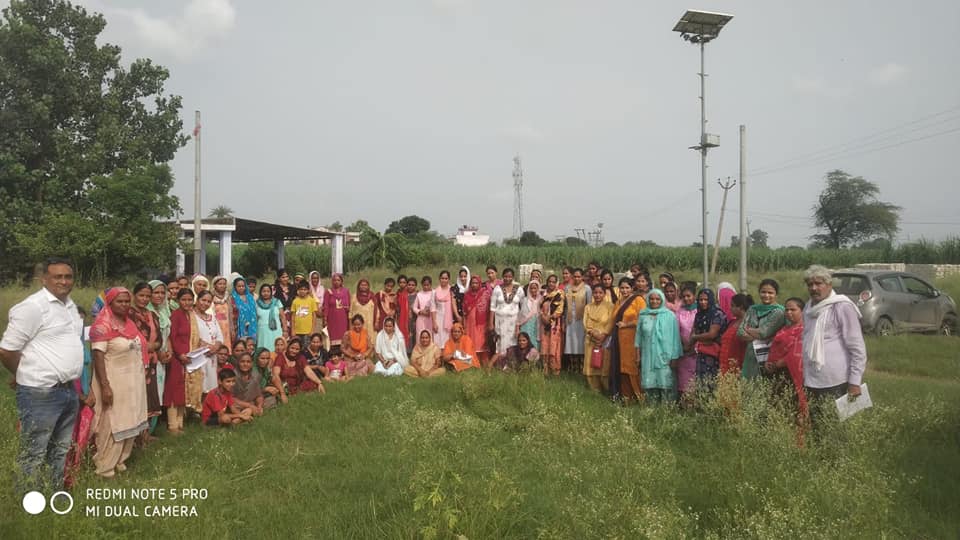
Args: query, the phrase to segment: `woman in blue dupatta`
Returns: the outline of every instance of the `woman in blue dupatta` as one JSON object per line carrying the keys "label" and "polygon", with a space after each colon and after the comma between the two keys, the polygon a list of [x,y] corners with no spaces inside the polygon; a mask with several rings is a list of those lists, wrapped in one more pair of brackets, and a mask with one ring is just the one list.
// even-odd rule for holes
{"label": "woman in blue dupatta", "polygon": [[652,289],[646,296],[647,307],[639,313],[635,345],[640,351],[642,379],[643,388],[648,400],[658,403],[673,403],[676,398],[673,370],[677,359],[682,356],[683,352],[676,316],[665,306],[665,296],[660,289]]}
{"label": "woman in blue dupatta", "polygon": [[284,336],[283,304],[272,295],[272,287],[268,284],[263,284],[260,288],[260,297],[256,301],[257,329],[257,348],[272,348],[276,339]]}
{"label": "woman in blue dupatta", "polygon": [[237,325],[236,334],[237,340],[244,340],[247,338],[253,338],[256,342],[258,326],[257,320],[256,299],[250,290],[247,287],[245,278],[238,274],[232,274],[232,288],[231,295],[233,303],[233,320],[235,320]]}
{"label": "woman in blue dupatta", "polygon": [[725,314],[718,306],[714,292],[708,288],[703,288],[697,295],[697,312],[695,316],[693,330],[690,339],[695,345],[696,357],[696,376],[698,381],[703,381],[711,392],[714,388],[719,369],[720,339],[727,323]]}

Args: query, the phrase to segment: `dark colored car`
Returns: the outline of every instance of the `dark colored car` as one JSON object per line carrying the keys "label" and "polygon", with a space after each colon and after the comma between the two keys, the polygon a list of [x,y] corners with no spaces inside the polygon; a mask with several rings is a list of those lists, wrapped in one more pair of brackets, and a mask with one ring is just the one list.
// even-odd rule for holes
{"label": "dark colored car", "polygon": [[871,332],[879,336],[888,335],[899,332],[936,332],[946,335],[955,335],[957,331],[957,309],[955,301],[947,294],[939,290],[920,277],[910,273],[872,270],[852,270],[833,272],[833,288],[839,294],[844,294],[856,303],[862,313],[861,324],[864,333]]}

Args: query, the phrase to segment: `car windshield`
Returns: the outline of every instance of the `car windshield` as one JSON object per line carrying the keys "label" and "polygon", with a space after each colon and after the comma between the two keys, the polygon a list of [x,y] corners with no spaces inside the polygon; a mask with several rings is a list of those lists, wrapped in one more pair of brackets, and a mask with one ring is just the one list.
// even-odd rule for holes
{"label": "car windshield", "polygon": [[833,276],[833,289],[839,294],[855,296],[866,290],[870,290],[869,282],[866,276],[860,275],[839,274]]}

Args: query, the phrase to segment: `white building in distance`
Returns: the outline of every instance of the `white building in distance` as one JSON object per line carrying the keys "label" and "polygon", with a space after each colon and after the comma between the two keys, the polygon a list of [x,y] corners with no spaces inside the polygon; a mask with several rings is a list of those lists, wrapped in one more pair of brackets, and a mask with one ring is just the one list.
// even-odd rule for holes
{"label": "white building in distance", "polygon": [[485,234],[478,234],[479,229],[475,226],[463,225],[458,229],[458,233],[453,239],[455,244],[463,246],[474,247],[483,246],[488,244],[490,240],[490,236]]}

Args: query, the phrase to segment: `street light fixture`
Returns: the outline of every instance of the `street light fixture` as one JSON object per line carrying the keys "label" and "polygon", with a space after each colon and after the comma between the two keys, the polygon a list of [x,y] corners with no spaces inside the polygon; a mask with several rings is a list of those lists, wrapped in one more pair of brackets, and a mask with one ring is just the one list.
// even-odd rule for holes
{"label": "street light fixture", "polygon": [[684,40],[694,44],[698,44],[700,49],[700,75],[701,91],[700,95],[701,107],[701,132],[699,144],[690,148],[699,151],[701,155],[702,183],[701,187],[702,197],[702,219],[703,287],[707,287],[709,279],[709,268],[707,220],[707,153],[709,149],[719,146],[719,137],[706,133],[705,82],[704,45],[716,38],[724,27],[734,16],[727,14],[693,10],[687,10],[672,30],[680,33]]}

